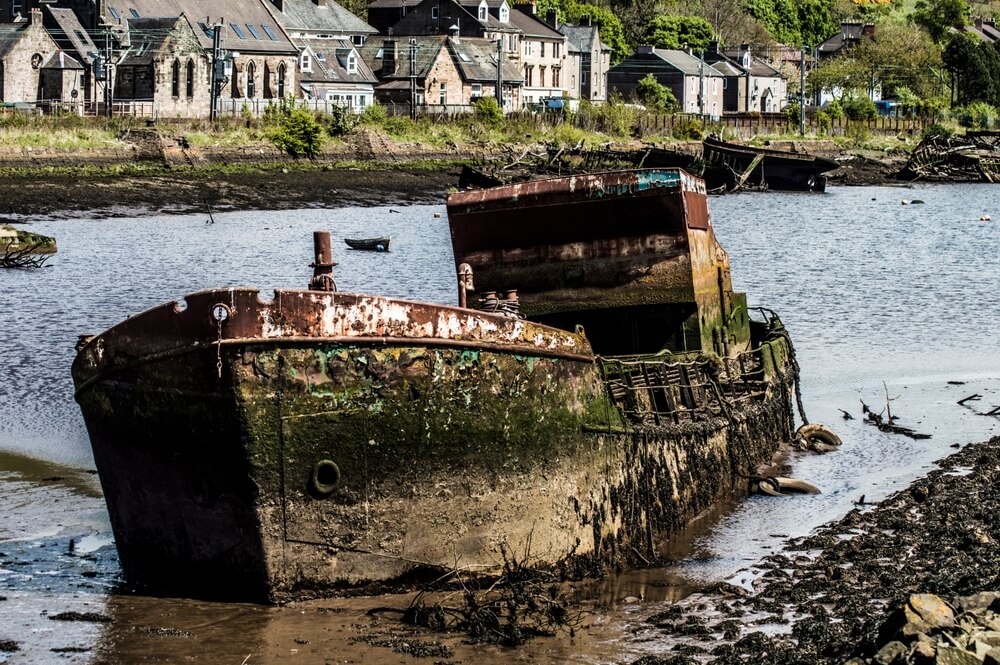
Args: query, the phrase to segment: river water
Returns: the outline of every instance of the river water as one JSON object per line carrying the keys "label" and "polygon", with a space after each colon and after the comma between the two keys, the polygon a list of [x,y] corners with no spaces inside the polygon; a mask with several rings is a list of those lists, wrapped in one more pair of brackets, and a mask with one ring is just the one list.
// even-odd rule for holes
{"label": "river water", "polygon": [[[82,419],[74,402],[69,371],[78,334],[100,332],[126,316],[207,287],[305,288],[310,274],[312,230],[330,230],[334,238],[393,234],[391,253],[378,254],[334,248],[339,289],[451,303],[456,301],[448,227],[443,205],[216,213],[214,224],[203,215],[140,214],[104,219],[84,217],[33,221],[31,230],[58,237],[59,251],[41,271],[0,271],[0,359],[0,640],[14,640],[20,650],[0,655],[0,663],[209,662],[421,662],[410,655],[357,640],[380,621],[364,615],[374,605],[406,606],[407,597],[319,601],[274,608],[141,597],[122,592],[112,538]],[[721,506],[668,546],[676,562],[665,568],[627,572],[578,590],[587,610],[577,633],[511,650],[464,645],[459,639],[446,640],[453,661],[618,663],[667,649],[643,621],[706,581],[749,579],[754,562],[793,538],[849,511],[858,499],[875,502],[922,474],[954,447],[1000,433],[1000,418],[980,415],[1000,404],[1000,355],[998,351],[1000,272],[992,268],[1000,251],[1000,218],[994,187],[977,185],[944,186],[835,188],[824,194],[747,193],[710,199],[716,233],[731,257],[734,287],[747,292],[750,303],[775,309],[790,330],[801,366],[804,406],[810,421],[832,424],[845,443],[828,455],[795,455],[788,460],[790,474],[821,486],[823,494],[799,498],[749,497]],[[889,407],[901,424],[932,436],[922,441],[880,432],[862,421],[861,402],[880,412]],[[75,611],[84,621],[58,621],[51,617]],[[377,630],[394,632],[396,625],[383,619]],[[974,393],[983,396],[960,407],[957,401]]]}

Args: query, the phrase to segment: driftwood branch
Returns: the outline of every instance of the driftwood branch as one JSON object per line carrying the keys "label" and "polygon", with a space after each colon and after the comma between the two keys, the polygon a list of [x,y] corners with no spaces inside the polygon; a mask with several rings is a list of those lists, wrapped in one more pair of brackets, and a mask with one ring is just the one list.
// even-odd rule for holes
{"label": "driftwood branch", "polygon": [[[895,424],[893,421],[899,419],[895,416],[892,416],[889,410],[889,405],[890,401],[898,398],[889,398],[887,388],[886,391],[886,407],[881,413],[874,413],[862,399],[861,403],[865,422],[875,426],[881,431],[889,433],[900,434],[916,440],[923,439],[930,439],[930,435],[917,432],[913,429]],[[884,412],[887,417],[883,417]]]}
{"label": "driftwood branch", "polygon": [[45,265],[49,257],[49,254],[39,254],[38,251],[44,244],[39,242],[19,248],[15,248],[15,243],[8,243],[3,250],[3,254],[0,257],[0,267],[7,268],[19,268],[24,269],[39,268]]}

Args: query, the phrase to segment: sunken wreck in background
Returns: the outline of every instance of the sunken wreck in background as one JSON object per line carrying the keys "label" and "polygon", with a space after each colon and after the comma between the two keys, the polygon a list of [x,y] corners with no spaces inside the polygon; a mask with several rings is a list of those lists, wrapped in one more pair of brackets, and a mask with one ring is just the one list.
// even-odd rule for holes
{"label": "sunken wreck in background", "polygon": [[268,302],[254,289],[205,290],[130,318],[97,336],[83,340],[73,367],[76,395],[87,424],[124,571],[130,584],[161,593],[268,602],[400,585],[423,573],[499,571],[508,552],[536,566],[560,566],[577,575],[615,564],[657,560],[657,544],[734,487],[793,435],[792,394],[797,371],[787,334],[773,312],[751,319],[744,294],[732,290],[728,257],[712,233],[704,182],[676,169],[653,169],[565,177],[454,194],[447,200],[460,296],[459,307],[335,291],[328,235],[317,234],[316,272],[308,290],[278,290]]}

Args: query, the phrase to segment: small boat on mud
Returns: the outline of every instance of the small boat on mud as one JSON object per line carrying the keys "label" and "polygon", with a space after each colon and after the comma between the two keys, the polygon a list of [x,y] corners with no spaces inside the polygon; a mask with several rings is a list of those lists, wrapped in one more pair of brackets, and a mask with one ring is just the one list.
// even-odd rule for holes
{"label": "small boat on mud", "polygon": [[910,181],[939,182],[980,182],[995,183],[1000,182],[1000,131],[969,131],[963,136],[931,136],[924,139],[911,153],[905,165],[896,175],[898,179]]}
{"label": "small boat on mud", "polygon": [[727,190],[741,189],[751,187],[770,190],[791,191],[809,191],[824,192],[826,185],[826,173],[840,168],[840,164],[833,160],[804,153],[761,148],[726,141],[714,135],[705,138],[703,142],[703,156],[706,172],[716,170],[716,186],[725,185]]}
{"label": "small boat on mud", "polygon": [[681,168],[705,181],[707,191],[714,194],[749,189],[762,189],[780,191],[825,191],[827,172],[840,168],[836,161],[804,153],[755,147],[726,141],[710,135],[703,141],[700,153],[650,145],[634,149],[550,149],[543,153],[523,152],[506,160],[496,159],[464,165],[459,181],[459,189],[497,186],[557,175],[581,174],[620,169],[663,168]]}
{"label": "small boat on mud", "polygon": [[165,594],[266,602],[403,587],[450,572],[497,574],[509,557],[579,577],[614,565],[656,562],[659,543],[737,487],[793,435],[792,397],[798,370],[789,336],[773,311],[748,309],[746,295],[732,289],[728,256],[714,236],[704,182],[678,169],[650,169],[564,177],[452,194],[448,202],[459,306],[336,291],[329,234],[315,233],[314,275],[307,290],[281,289],[268,299],[248,287],[203,290],[126,319],[99,335],[82,338],[72,370],[78,401],[87,425],[125,577],[132,586]]}
{"label": "small boat on mud", "polygon": [[358,250],[383,252],[389,251],[391,236],[386,236],[382,237],[357,239],[351,238],[345,238],[344,242],[353,249]]}

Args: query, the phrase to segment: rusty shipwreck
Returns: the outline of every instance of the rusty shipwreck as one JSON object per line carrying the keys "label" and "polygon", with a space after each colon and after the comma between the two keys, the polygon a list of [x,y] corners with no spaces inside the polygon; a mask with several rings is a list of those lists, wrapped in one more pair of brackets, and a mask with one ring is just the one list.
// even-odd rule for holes
{"label": "rusty shipwreck", "polygon": [[732,289],[728,257],[714,236],[703,182],[677,169],[651,169],[565,177],[454,194],[447,200],[460,305],[431,304],[335,290],[328,235],[318,234],[314,277],[307,290],[277,290],[269,300],[253,289],[206,290],[131,317],[99,335],[82,339],[73,368],[76,393],[90,436],[124,572],[131,585],[161,593],[268,602],[410,583],[422,573],[496,571],[507,550],[535,565],[587,572],[603,565],[656,560],[657,543],[736,486],[793,434],[792,396],[797,370],[787,333],[771,311],[752,316],[744,295]]}

